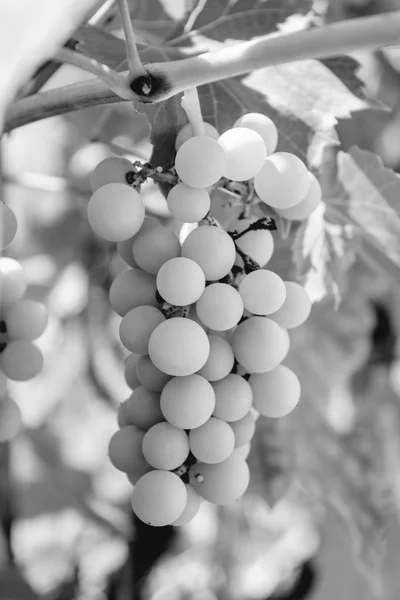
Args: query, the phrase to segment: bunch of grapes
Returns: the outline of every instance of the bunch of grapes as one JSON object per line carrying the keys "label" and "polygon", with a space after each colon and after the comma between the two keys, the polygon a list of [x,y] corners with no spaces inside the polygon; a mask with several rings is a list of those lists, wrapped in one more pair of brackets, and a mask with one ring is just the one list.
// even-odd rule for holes
{"label": "bunch of grapes", "polygon": [[236,501],[243,495],[249,483],[249,471],[246,461],[258,414],[270,418],[284,417],[295,408],[300,398],[300,383],[295,373],[282,364],[290,348],[288,330],[303,324],[311,309],[311,302],[304,288],[296,282],[283,281],[277,274],[265,268],[274,250],[273,219],[240,218],[231,231],[225,231],[210,215],[210,189],[228,182],[244,182],[256,192],[255,201],[266,203],[284,218],[294,220],[306,219],[320,202],[321,192],[318,182],[299,158],[289,153],[275,152],[278,138],[276,127],[266,115],[252,113],[242,116],[230,130],[220,135],[211,125],[205,124],[204,135],[192,136],[190,124],[182,129],[176,140],[175,169],[178,179],[166,198],[172,217],[187,223],[198,223],[181,243],[175,233],[152,218],[145,217],[145,208],[139,191],[131,186],[137,173],[130,162],[122,158],[108,158],[98,165],[92,176],[93,195],[88,206],[89,223],[97,234],[118,244],[118,252],[130,267],[117,276],[110,288],[110,304],[122,318],[120,325],[120,341],[132,353],[125,362],[125,378],[133,393],[120,407],[118,418],[119,429],[110,440],[109,457],[114,466],[126,474],[133,486],[132,504],[135,514],[143,521],[154,526],[186,524],[196,515],[201,499],[220,505]]}

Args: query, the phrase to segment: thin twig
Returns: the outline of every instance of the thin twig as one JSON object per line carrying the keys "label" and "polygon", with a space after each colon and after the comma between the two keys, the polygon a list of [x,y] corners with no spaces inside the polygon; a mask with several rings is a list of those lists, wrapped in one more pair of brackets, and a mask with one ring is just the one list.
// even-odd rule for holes
{"label": "thin twig", "polygon": [[135,96],[130,89],[124,76],[98,61],[70,48],[62,47],[57,53],[55,58],[60,62],[66,63],[77,67],[96,75],[100,78],[120,97],[127,100],[134,100]]}
{"label": "thin twig", "polygon": [[[136,95],[136,100],[150,102],[159,102],[182,92],[188,88],[247,73],[259,68],[314,58],[323,58],[340,55],[358,50],[374,49],[398,44],[400,40],[400,11],[355,19],[309,30],[282,35],[272,35],[261,37],[254,41],[241,43],[223,49],[176,61],[149,64],[146,68],[151,78],[159,83],[150,97]],[[6,131],[40,119],[100,104],[110,104],[121,101],[102,80],[95,79],[63,87],[17,101],[7,114]]]}
{"label": "thin twig", "polygon": [[204,135],[204,122],[202,116],[201,108],[198,95],[197,88],[190,88],[185,91],[181,101],[182,108],[184,109],[186,113],[191,126],[193,136]]}
{"label": "thin twig", "polygon": [[131,18],[129,9],[128,0],[118,0],[119,9],[124,31],[125,37],[127,60],[129,72],[132,79],[135,79],[140,76],[146,76],[147,73],[141,61],[136,44],[135,37],[132,26]]}

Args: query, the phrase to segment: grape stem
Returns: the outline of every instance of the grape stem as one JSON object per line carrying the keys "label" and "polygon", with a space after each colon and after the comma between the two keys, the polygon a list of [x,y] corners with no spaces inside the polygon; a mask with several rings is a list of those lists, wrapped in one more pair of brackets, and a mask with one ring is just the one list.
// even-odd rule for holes
{"label": "grape stem", "polygon": [[191,126],[193,136],[204,135],[204,125],[198,93],[196,87],[185,90],[181,101],[182,108],[184,109],[186,113]]}
{"label": "grape stem", "polygon": [[[193,87],[248,73],[263,67],[314,58],[325,58],[363,50],[370,50],[398,44],[400,40],[400,10],[387,13],[348,20],[309,30],[285,34],[263,36],[252,41],[238,43],[220,50],[206,53],[180,60],[146,65],[147,76],[141,76],[131,83],[137,101],[150,102],[159,102]],[[125,100],[113,92],[101,78],[87,81],[60,87],[19,100],[8,110],[5,127],[9,131],[30,122],[90,106],[120,102]]]}
{"label": "grape stem", "polygon": [[129,8],[128,0],[118,0],[118,5],[125,36],[126,51],[127,57],[127,61],[130,77],[132,80],[140,76],[147,76],[147,73],[141,61],[137,48]]}

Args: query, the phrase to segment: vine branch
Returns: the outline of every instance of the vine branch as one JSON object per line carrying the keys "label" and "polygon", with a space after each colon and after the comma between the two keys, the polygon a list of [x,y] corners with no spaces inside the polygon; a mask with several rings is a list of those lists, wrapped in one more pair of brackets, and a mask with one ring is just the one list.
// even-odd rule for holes
{"label": "vine branch", "polygon": [[[393,12],[336,23],[319,28],[287,34],[268,35],[253,41],[240,43],[217,51],[209,52],[180,60],[146,65],[147,76],[141,76],[131,83],[131,89],[136,93],[135,100],[143,102],[159,102],[180,93],[189,88],[244,74],[263,67],[314,58],[325,58],[363,50],[371,50],[400,43],[400,11]],[[6,119],[6,131],[40,119],[86,107],[123,101],[100,78],[65,86],[20,100],[8,111]],[[149,90],[149,78],[152,83]]]}

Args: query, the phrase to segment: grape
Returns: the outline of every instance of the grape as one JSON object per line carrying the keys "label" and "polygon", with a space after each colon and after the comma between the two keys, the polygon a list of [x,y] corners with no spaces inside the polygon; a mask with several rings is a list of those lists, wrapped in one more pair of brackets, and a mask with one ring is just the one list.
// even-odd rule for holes
{"label": "grape", "polygon": [[[261,267],[264,267],[271,257],[274,250],[274,240],[270,231],[261,229],[249,231],[238,238],[235,242],[238,248],[247,255]],[[257,219],[251,218],[253,219],[244,219],[237,221],[228,229],[231,231],[236,231],[241,232],[248,228],[250,224]]]}
{"label": "grape", "polygon": [[123,345],[132,352],[142,355],[148,354],[148,344],[151,334],[157,326],[165,320],[165,318],[161,311],[153,306],[144,305],[136,307],[127,312],[120,323],[119,334]]}
{"label": "grape", "polygon": [[236,447],[235,448],[233,454],[235,454],[245,460],[248,458],[251,449],[251,445],[250,443],[246,443],[246,444]]}
{"label": "grape", "polygon": [[157,392],[161,392],[166,384],[171,378],[171,376],[160,371],[152,362],[149,356],[140,356],[136,366],[137,377],[140,384],[151,391]]}
{"label": "grape", "polygon": [[289,349],[288,337],[285,331],[273,321],[266,317],[251,317],[241,323],[234,332],[232,338],[232,345],[235,357],[240,364],[250,373],[261,373],[275,368],[285,357]]}
{"label": "grape", "polygon": [[156,275],[163,264],[167,261],[176,257],[180,256],[181,246],[178,238],[173,231],[165,227],[160,226],[146,231],[142,235],[141,231],[133,242],[133,256],[139,267],[150,274]]}
{"label": "grape", "polygon": [[306,321],[311,311],[311,301],[304,287],[295,282],[289,281],[285,281],[286,293],[285,301],[279,310],[271,315],[271,318],[278,324],[286,329],[298,327]]}
{"label": "grape", "polygon": [[196,311],[199,318],[206,326],[217,331],[222,331],[230,329],[237,325],[243,314],[244,307],[242,298],[238,291],[230,285],[223,283],[215,283],[206,287],[202,295],[196,303]]}
{"label": "grape", "polygon": [[194,223],[200,221],[206,216],[210,209],[210,196],[206,189],[198,188],[194,188],[189,186],[184,183],[179,183],[171,189],[167,197],[167,205],[173,217],[178,220],[188,223]]}
{"label": "grape", "polygon": [[235,439],[235,448],[244,446],[249,443],[254,435],[255,431],[255,419],[251,411],[250,411],[240,419],[230,423],[230,425],[234,433]]}
{"label": "grape", "polygon": [[307,219],[314,211],[321,202],[322,192],[320,184],[316,176],[309,171],[309,180],[311,181],[310,186],[304,198],[299,203],[292,207],[284,209],[276,209],[276,212],[281,216],[289,220],[297,220],[301,221]]}
{"label": "grape", "polygon": [[188,437],[185,431],[174,426],[167,422],[160,422],[149,429],[146,433],[143,440],[143,454],[148,463],[155,468],[159,469],[172,470],[177,468],[184,463],[189,453],[189,444]]}
{"label": "grape", "polygon": [[128,402],[124,401],[120,403],[117,414],[117,423],[119,428],[122,428],[131,425],[127,409],[127,403]]}
{"label": "grape", "polygon": [[155,424],[164,420],[160,407],[160,395],[147,389],[142,386],[138,386],[133,392],[126,402],[127,402],[126,411],[131,423],[144,430],[147,430]]}
{"label": "grape", "polygon": [[299,379],[293,371],[284,365],[279,365],[274,369],[266,373],[257,374],[251,375],[249,382],[253,391],[254,403],[254,407],[258,412],[267,417],[277,418],[285,416],[291,412],[297,405],[299,401],[301,391]]}
{"label": "grape", "polygon": [[236,374],[229,374],[227,377],[212,384],[215,394],[215,407],[212,415],[224,421],[230,422],[239,420],[247,414],[252,404],[252,391],[248,382],[240,376]]}
{"label": "grape", "polygon": [[142,450],[142,444],[145,434],[137,427],[133,425],[128,425],[120,429],[114,433],[110,440],[108,449],[109,459],[115,468],[123,472],[134,471],[147,466]]}
{"label": "grape", "polygon": [[22,423],[21,412],[16,402],[6,395],[0,399],[0,441],[1,443],[9,441],[16,437],[22,427]]}
{"label": "grape", "polygon": [[6,395],[7,389],[7,379],[3,372],[1,370],[0,372],[0,398],[1,398]]}
{"label": "grape", "polygon": [[[175,149],[178,150],[182,145],[185,142],[193,136],[192,128],[190,123],[187,123],[178,133],[175,143]],[[213,139],[217,140],[220,134],[214,126],[208,123],[204,122],[204,135]]]}
{"label": "grape", "polygon": [[150,217],[145,217],[142,225],[140,229],[137,233],[126,240],[117,243],[117,251],[119,255],[129,266],[137,268],[138,266],[136,262],[133,257],[133,241],[145,232],[156,227],[160,227],[160,223],[154,218]]}
{"label": "grape", "polygon": [[151,335],[149,342],[149,354],[152,361],[160,370],[168,374],[176,376],[181,376],[193,374],[201,368],[207,360],[209,353],[210,346],[207,335],[201,327],[193,321],[187,318],[177,317],[165,321],[158,326]]}
{"label": "grape", "polygon": [[145,209],[143,201],[139,193],[135,190],[126,185],[119,183],[110,183],[98,189],[91,197],[87,206],[89,224],[95,233],[102,238],[111,242],[118,242],[126,240],[135,234],[140,228],[143,222],[145,214]]}
{"label": "grape", "polygon": [[120,157],[109,157],[100,162],[93,171],[90,176],[90,186],[92,191],[94,192],[101,187],[112,183],[127,184],[126,174],[133,171],[133,165],[128,159]]}
{"label": "grape", "polygon": [[142,476],[137,482],[133,490],[132,499],[132,505],[135,515],[146,524],[154,526],[163,526],[170,525],[181,516],[185,508],[187,501],[187,495],[186,486],[178,476],[170,471],[160,470],[154,470]]}
{"label": "grape", "polygon": [[154,470],[152,468],[147,462],[147,468],[138,469],[125,474],[127,477],[132,486],[135,486],[139,479],[145,474]]}
{"label": "grape", "polygon": [[232,370],[234,363],[234,356],[232,348],[228,341],[217,335],[209,335],[210,351],[206,364],[197,373],[212,383],[227,376]]}
{"label": "grape", "polygon": [[191,467],[189,471],[190,483],[203,498],[215,504],[222,505],[232,503],[240,498],[245,492],[248,486],[250,478],[250,473],[247,463],[237,453],[233,452],[226,460],[217,464],[196,464]]}
{"label": "grape", "polygon": [[189,443],[192,454],[199,460],[206,463],[217,463],[223,461],[230,456],[234,448],[234,435],[232,430],[228,423],[214,417],[210,417],[205,423],[198,427],[193,429],[189,433]]}
{"label": "grape", "polygon": [[190,522],[196,515],[199,509],[200,505],[200,497],[193,487],[189,484],[185,484],[186,489],[187,493],[187,502],[184,510],[181,516],[177,520],[172,523],[173,526],[179,526],[184,525]]}
{"label": "grape", "polygon": [[176,154],[175,163],[175,167],[178,175],[181,180],[188,185],[195,188],[205,188],[214,184],[223,176],[226,168],[226,156],[222,147],[217,141],[209,137],[203,135],[193,137],[183,143]]}
{"label": "grape", "polygon": [[183,429],[192,429],[200,426],[210,418],[214,409],[215,403],[215,396],[214,391],[210,383],[198,374],[193,374],[187,376],[179,377],[175,377],[166,384],[161,394],[160,404],[162,413],[167,421],[176,427]]}
{"label": "grape", "polygon": [[167,261],[159,270],[156,281],[158,290],[163,299],[171,304],[178,306],[185,306],[191,304],[200,298],[205,288],[205,277],[203,271],[197,263],[189,258],[177,257]]}
{"label": "grape", "polygon": [[124,374],[127,385],[133,390],[140,386],[141,383],[137,375],[137,364],[140,357],[136,354],[132,354],[125,359],[124,370]]}
{"label": "grape", "polygon": [[268,155],[272,154],[276,149],[278,141],[278,131],[273,121],[266,115],[259,113],[247,113],[241,117],[234,123],[233,127],[249,128],[257,132],[263,139],[266,149]]}
{"label": "grape", "polygon": [[0,201],[0,249],[3,249],[9,245],[13,240],[17,232],[18,225],[16,215],[7,205]]}
{"label": "grape", "polygon": [[254,179],[254,184],[255,190],[261,200],[270,206],[280,209],[289,208],[299,203],[304,197],[309,189],[310,183],[307,167],[298,157],[293,154],[285,152],[278,152],[269,156],[266,160],[264,166]]}
{"label": "grape", "polygon": [[259,315],[268,315],[276,311],[283,305],[286,295],[286,288],[284,283],[280,277],[272,271],[259,269],[248,274],[240,281],[239,292],[244,302],[245,309],[254,314]]}
{"label": "grape", "polygon": [[3,317],[6,323],[7,328],[7,332],[10,338],[15,339],[23,339],[31,341],[39,337],[44,331],[47,325],[48,315],[45,305],[40,302],[28,298],[25,298],[6,308]]}
{"label": "grape", "polygon": [[145,305],[157,306],[156,292],[157,290],[155,277],[138,269],[127,269],[119,274],[114,280],[110,288],[109,295],[110,303],[114,311],[117,312],[120,316],[124,316],[129,310],[138,306]]}
{"label": "grape", "polygon": [[194,229],[186,238],[182,246],[182,256],[193,260],[199,264],[205,275],[206,281],[214,281],[225,277],[230,271],[235,261],[236,255],[235,245],[228,233],[218,227],[212,226],[205,226]]}
{"label": "grape", "polygon": [[266,157],[266,150],[264,142],[262,138],[258,133],[251,129],[242,127],[238,127],[228,130],[219,137],[218,142],[222,147],[226,154],[227,160],[224,176],[235,181],[243,181],[251,179],[260,171],[264,164]]}
{"label": "grape", "polygon": [[43,369],[43,357],[41,351],[34,345],[30,342],[25,340],[11,340],[0,355],[0,366],[6,376],[10,379],[17,381],[24,381],[34,377]]}
{"label": "grape", "polygon": [[18,301],[24,296],[27,287],[27,283],[24,271],[22,265],[17,261],[11,258],[5,257],[0,257],[0,306],[5,307]]}

